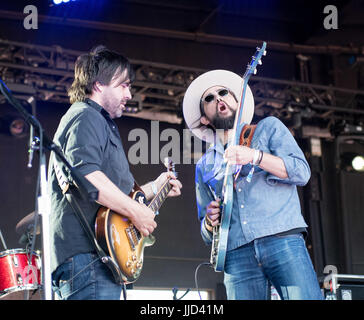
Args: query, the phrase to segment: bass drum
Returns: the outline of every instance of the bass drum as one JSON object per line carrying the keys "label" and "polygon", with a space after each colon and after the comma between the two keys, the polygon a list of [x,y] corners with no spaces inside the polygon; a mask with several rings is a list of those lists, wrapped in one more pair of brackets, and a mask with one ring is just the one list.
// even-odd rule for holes
{"label": "bass drum", "polygon": [[41,289],[41,261],[38,253],[33,253],[30,258],[30,253],[23,249],[13,249],[0,252],[0,300],[41,300],[40,287]]}

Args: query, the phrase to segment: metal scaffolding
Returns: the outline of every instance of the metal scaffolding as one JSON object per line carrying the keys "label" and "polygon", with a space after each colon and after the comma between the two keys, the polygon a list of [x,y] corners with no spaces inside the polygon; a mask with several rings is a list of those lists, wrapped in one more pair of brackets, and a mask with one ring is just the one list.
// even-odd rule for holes
{"label": "metal scaffolding", "polygon": [[[330,86],[318,85],[302,81],[294,81],[252,76],[249,83],[254,95],[256,103],[255,115],[259,118],[270,115],[274,115],[287,122],[291,128],[296,129],[302,127],[306,128],[306,135],[329,136],[330,128],[338,123],[346,122],[360,124],[364,119],[364,91],[341,88]],[[0,39],[0,75],[3,80],[15,94],[34,96],[36,100],[68,104],[67,90],[73,79],[74,64],[77,58],[82,52],[63,48],[59,46],[44,46],[5,40]],[[130,115],[141,118],[178,123],[182,123],[182,102],[184,93],[190,82],[206,70],[146,61],[130,60],[136,72],[136,78],[132,88],[133,98],[130,102],[128,111]]]}

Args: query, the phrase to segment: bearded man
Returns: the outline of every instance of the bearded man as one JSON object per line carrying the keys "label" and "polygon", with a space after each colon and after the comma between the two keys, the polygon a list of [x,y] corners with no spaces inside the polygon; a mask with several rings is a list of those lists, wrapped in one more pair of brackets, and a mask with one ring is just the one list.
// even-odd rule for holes
{"label": "bearded man", "polygon": [[[220,223],[222,190],[226,163],[242,165],[239,175],[234,180],[233,203],[224,268],[224,281],[228,299],[249,299],[254,300],[269,299],[270,285],[274,286],[282,299],[323,299],[313,266],[305,244],[306,224],[302,215],[296,186],[304,186],[310,178],[310,169],[302,151],[286,126],[278,119],[271,116],[262,120],[256,125],[250,146],[236,145],[229,145],[243,79],[235,73],[224,70],[215,70],[204,73],[192,82],[185,93],[183,104],[184,119],[191,131],[199,138],[212,144],[197,164],[195,177],[198,214],[201,224],[201,235],[206,244],[211,244],[213,233],[213,227]],[[242,111],[243,130],[251,122],[254,112],[254,98],[248,85]],[[255,172],[248,178],[253,166]]]}

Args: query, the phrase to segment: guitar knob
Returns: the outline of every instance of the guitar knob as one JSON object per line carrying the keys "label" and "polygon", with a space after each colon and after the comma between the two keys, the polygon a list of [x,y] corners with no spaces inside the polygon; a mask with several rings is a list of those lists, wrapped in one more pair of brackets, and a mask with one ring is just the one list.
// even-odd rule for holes
{"label": "guitar knob", "polygon": [[136,255],[132,255],[132,261],[136,261],[137,259]]}
{"label": "guitar knob", "polygon": [[136,267],[138,269],[140,269],[142,266],[142,261],[138,261],[140,262],[137,262]]}
{"label": "guitar knob", "polygon": [[129,268],[131,266],[131,262],[128,260],[126,263],[126,267]]}

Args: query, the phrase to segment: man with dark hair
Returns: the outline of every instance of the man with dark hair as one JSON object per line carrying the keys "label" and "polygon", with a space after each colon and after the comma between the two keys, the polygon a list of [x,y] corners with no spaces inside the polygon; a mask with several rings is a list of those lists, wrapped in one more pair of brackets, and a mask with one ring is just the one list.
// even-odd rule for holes
{"label": "man with dark hair", "polygon": [[[242,111],[243,130],[248,127],[253,134],[250,145],[231,145],[231,136],[239,100],[242,88],[243,79],[235,73],[224,70],[214,70],[202,74],[191,83],[186,92],[183,103],[183,111],[186,124],[197,137],[212,144],[196,165],[196,192],[198,215],[201,222],[201,236],[208,245],[218,240],[217,234],[213,239],[214,229],[220,222],[222,200],[231,202],[232,210],[230,224],[220,230],[228,233],[225,253],[221,249],[218,255],[224,254],[223,266],[224,278],[228,299],[256,300],[269,299],[269,289],[272,283],[282,299],[322,299],[318,281],[305,245],[304,236],[307,226],[301,213],[300,203],[296,186],[304,186],[310,178],[310,169],[304,155],[286,126],[276,117],[268,117],[260,121],[255,128],[250,125],[254,112],[254,97],[248,85]],[[235,172],[232,199],[224,199],[223,191],[226,163],[235,164],[242,169]]]}
{"label": "man with dark hair", "polygon": [[[94,225],[97,211],[102,205],[129,219],[143,236],[148,236],[156,228],[155,213],[145,205],[133,200],[128,196],[134,186],[134,179],[130,171],[118,129],[113,119],[121,117],[126,103],[131,97],[131,83],[135,76],[128,60],[119,54],[100,46],[78,58],[75,65],[75,78],[68,92],[72,105],[62,118],[54,137],[54,142],[60,146],[70,164],[99,190],[97,202],[80,201],[80,207],[85,214],[90,226]],[[106,265],[101,262],[70,204],[60,189],[54,169],[54,157],[51,157],[49,169],[49,179],[51,202],[50,230],[51,236],[51,268],[53,283],[57,293],[61,299],[105,299],[109,300],[120,299],[122,286],[114,282],[111,272]],[[140,187],[148,200],[152,198],[169,177],[172,188],[168,196],[180,196],[181,184],[172,173],[164,172],[155,180]],[[68,174],[61,164],[57,162],[64,174]]]}

